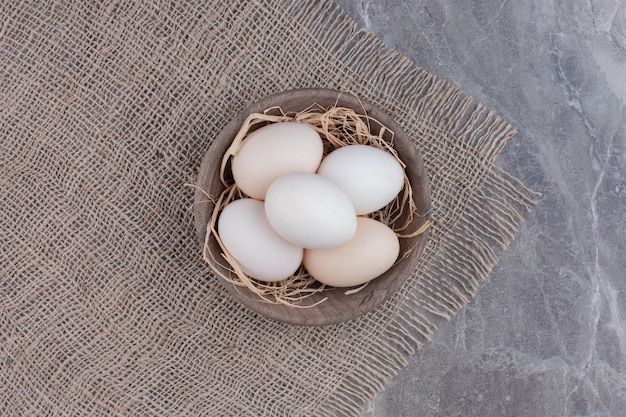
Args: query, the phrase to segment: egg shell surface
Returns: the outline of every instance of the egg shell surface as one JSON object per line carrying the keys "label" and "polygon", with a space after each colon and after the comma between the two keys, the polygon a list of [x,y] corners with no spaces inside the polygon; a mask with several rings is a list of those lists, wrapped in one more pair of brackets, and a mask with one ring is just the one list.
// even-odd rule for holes
{"label": "egg shell surface", "polygon": [[355,212],[351,202],[338,186],[328,179],[312,173],[293,173],[279,177],[270,187],[267,192],[265,202],[265,211],[270,224],[283,238],[294,245],[306,248],[328,248],[340,246],[352,238],[356,231],[357,221]]}
{"label": "egg shell surface", "polygon": [[381,275],[391,268],[398,257],[400,248],[398,238],[390,228],[382,223],[366,217],[358,217],[358,223],[356,233],[352,239],[340,247],[329,249],[319,249],[315,250],[305,249],[303,262],[306,269],[313,278],[327,285],[338,287],[349,287],[363,284]]}
{"label": "egg shell surface", "polygon": [[376,147],[365,145],[348,145],[333,151],[323,159],[317,172],[318,174],[335,182],[348,196],[352,202],[358,215],[371,213],[384,207],[396,197],[404,185],[404,171],[402,166],[390,153]]}
{"label": "egg shell surface", "polygon": [[270,225],[266,217],[263,202],[252,199],[239,199],[228,204],[222,211],[218,220],[218,234],[223,244],[247,275],[262,281],[271,282],[278,281],[288,278],[300,267],[303,256],[303,249],[291,244],[278,235]]}
{"label": "egg shell surface", "polygon": [[323,143],[318,133],[310,125],[294,122],[283,122],[269,124],[254,131],[245,138],[232,160],[231,170],[236,184],[246,195],[256,199],[263,200],[267,190],[273,181],[285,174],[295,172],[315,172],[319,166],[323,152]]}

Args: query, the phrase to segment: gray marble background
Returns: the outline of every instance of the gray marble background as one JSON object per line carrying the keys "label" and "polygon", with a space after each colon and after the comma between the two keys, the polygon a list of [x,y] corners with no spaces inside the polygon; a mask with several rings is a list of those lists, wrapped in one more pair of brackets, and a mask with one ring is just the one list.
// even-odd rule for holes
{"label": "gray marble background", "polygon": [[574,1],[513,0],[338,0],[339,5],[371,32],[427,70],[452,83],[506,118],[518,131],[496,162],[543,195],[521,228],[520,233],[474,299],[452,321],[442,321],[433,341],[411,358],[410,363],[375,400],[362,417],[445,416],[626,417],[626,5],[621,0]]}

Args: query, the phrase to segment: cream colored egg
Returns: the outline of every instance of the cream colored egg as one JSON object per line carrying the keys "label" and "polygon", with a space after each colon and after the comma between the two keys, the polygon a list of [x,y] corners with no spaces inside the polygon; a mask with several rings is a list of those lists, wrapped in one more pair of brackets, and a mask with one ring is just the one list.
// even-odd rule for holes
{"label": "cream colored egg", "polygon": [[281,238],[271,227],[265,215],[263,202],[252,199],[241,199],[228,204],[223,210],[218,220],[218,234],[227,250],[235,259],[244,272],[251,277],[268,282],[283,280],[292,275],[301,265],[303,253],[302,248],[293,245]]}
{"label": "cream colored egg", "polygon": [[339,247],[331,249],[319,249],[315,250],[305,249],[303,262],[306,269],[315,279],[327,285],[338,287],[347,287],[359,285],[369,281],[381,275],[391,268],[398,257],[400,248],[398,238],[394,232],[387,226],[375,220],[364,217],[358,217],[358,223],[356,232],[353,238],[345,244]]}
{"label": "cream colored egg", "polygon": [[356,230],[357,221],[355,211],[348,197],[332,181],[312,173],[293,173],[279,177],[268,189],[265,201],[265,209],[267,217],[271,225],[284,239],[297,246],[308,248],[328,248],[340,246],[353,237]]}
{"label": "cream colored egg", "polygon": [[364,145],[348,145],[335,150],[323,159],[317,173],[335,182],[348,196],[352,202],[358,215],[371,213],[382,208],[393,200],[402,189],[404,182],[404,171],[400,163],[389,153],[376,147]]}
{"label": "cream colored egg", "polygon": [[290,122],[272,123],[254,131],[245,138],[232,160],[231,170],[236,184],[245,194],[255,199],[264,200],[266,192],[273,181],[285,174],[295,172],[315,172],[321,162],[323,151],[323,143],[317,132],[310,126],[302,123]]}

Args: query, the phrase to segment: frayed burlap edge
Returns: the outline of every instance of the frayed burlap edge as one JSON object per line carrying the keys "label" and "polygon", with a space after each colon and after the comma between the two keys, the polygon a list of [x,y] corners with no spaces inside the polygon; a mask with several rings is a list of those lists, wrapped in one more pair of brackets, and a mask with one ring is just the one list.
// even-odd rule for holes
{"label": "frayed burlap edge", "polygon": [[[313,10],[294,3],[288,10],[303,27],[313,28],[326,48],[335,52],[338,60],[361,75],[364,89],[371,88],[371,97],[382,98],[381,106],[395,112],[398,119],[410,121],[406,127],[408,134],[416,133],[412,126],[423,125],[449,132],[454,141],[450,146],[472,150],[484,174],[476,182],[466,201],[460,203],[453,221],[438,224],[435,212],[433,218],[435,226],[421,262],[412,277],[390,303],[397,303],[396,312],[375,349],[369,349],[362,361],[370,366],[353,370],[316,413],[321,416],[358,415],[408,362],[407,356],[414,354],[424,343],[430,341],[436,327],[434,317],[452,318],[461,307],[469,302],[498,261],[498,252],[505,250],[514,239],[525,213],[532,209],[539,195],[492,163],[516,131],[505,121],[452,85],[421,69],[407,58],[385,47],[377,37],[360,29],[354,21],[336,6],[322,2]],[[427,169],[429,154],[426,143],[416,136],[415,143],[425,155]],[[407,108],[394,108],[392,101],[384,103],[384,97],[393,98],[395,102],[407,103]],[[371,65],[372,56],[386,65]]]}
{"label": "frayed burlap edge", "polygon": [[[0,409],[17,416],[30,412],[65,414],[191,414],[194,407],[199,415],[357,415],[434,333],[439,320],[452,317],[475,293],[497,261],[498,253],[512,241],[525,210],[532,206],[534,195],[492,163],[513,132],[508,124],[447,83],[423,71],[362,30],[330,1],[284,3],[277,1],[179,3],[160,8],[120,4],[93,8],[41,3],[18,6],[5,15],[8,35],[1,39],[7,96],[3,108],[3,137],[11,147],[1,179],[7,211],[27,221],[7,222],[0,239],[9,243],[8,273],[3,276],[2,330],[14,332],[1,356],[0,386],[7,387]],[[433,221],[431,240],[414,275],[395,297],[375,311],[351,322],[324,328],[300,328],[264,320],[225,298],[200,262],[189,213],[183,208],[192,194],[184,187],[214,133],[244,105],[273,92],[300,87],[323,87],[348,90],[386,110],[411,134],[423,155],[433,184]],[[452,178],[442,154],[468,177]],[[303,69],[296,59],[306,53],[315,55]],[[261,334],[265,330],[268,341],[244,339]],[[97,185],[75,172],[92,173]],[[284,42],[284,28],[298,42]],[[297,356],[273,356],[276,348]],[[26,243],[16,241],[26,233]]]}

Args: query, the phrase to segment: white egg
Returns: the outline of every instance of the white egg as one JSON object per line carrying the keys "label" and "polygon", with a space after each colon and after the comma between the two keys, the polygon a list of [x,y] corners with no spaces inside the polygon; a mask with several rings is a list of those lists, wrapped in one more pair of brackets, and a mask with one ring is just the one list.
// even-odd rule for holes
{"label": "white egg", "polygon": [[268,220],[272,226],[284,239],[297,246],[308,248],[327,248],[339,246],[351,239],[356,231],[356,215],[353,207],[349,199],[336,184],[329,180],[316,174],[308,173],[293,173],[279,177],[270,187],[267,192],[265,202],[265,209]]}
{"label": "white egg", "polygon": [[317,172],[318,174],[335,182],[346,194],[352,202],[358,215],[368,214],[382,208],[393,200],[402,189],[404,182],[404,174],[402,166],[390,153],[372,146],[362,145],[348,145],[335,150],[323,159]]}
{"label": "white egg", "polygon": [[245,138],[236,154],[233,156],[231,168],[234,180],[238,187],[247,195],[256,199],[263,200],[267,190],[273,181],[285,174],[295,172],[315,172],[320,164],[323,152],[323,143],[318,133],[310,126],[302,123],[290,122],[269,124],[252,132]]}
{"label": "white egg", "polygon": [[224,245],[245,273],[251,277],[262,281],[271,282],[285,279],[292,275],[301,265],[303,253],[302,248],[293,245],[286,241],[277,234],[270,225],[265,214],[263,201],[251,199],[241,199],[230,203],[223,210],[218,220],[218,234]]}
{"label": "white egg", "polygon": [[356,233],[352,239],[340,247],[329,249],[319,249],[315,250],[305,249],[304,254],[304,265],[307,271],[317,280],[327,285],[338,287],[348,287],[363,284],[381,275],[393,266],[399,254],[399,242],[395,233],[387,226],[375,220],[364,217],[359,217]]}

